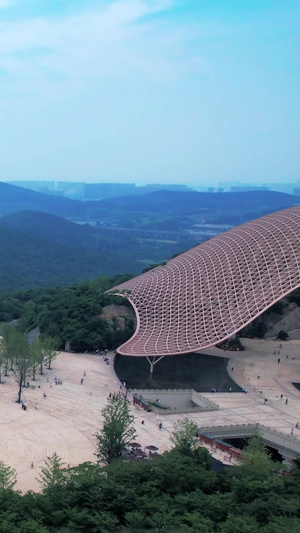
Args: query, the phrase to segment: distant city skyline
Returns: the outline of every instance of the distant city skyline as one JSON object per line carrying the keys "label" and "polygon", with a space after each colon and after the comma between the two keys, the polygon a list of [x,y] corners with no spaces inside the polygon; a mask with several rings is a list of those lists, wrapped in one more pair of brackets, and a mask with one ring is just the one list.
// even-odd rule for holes
{"label": "distant city skyline", "polygon": [[296,183],[300,178],[300,108],[299,27],[300,3],[283,0],[264,2],[255,0],[135,0],[0,0],[0,59],[1,181],[46,180],[95,183],[184,184],[193,187],[219,187],[220,182],[238,182],[242,185]]}
{"label": "distant city skyline", "polygon": [[41,181],[22,180],[8,182],[9,184],[30,189],[41,193],[81,200],[94,200],[122,196],[128,196],[145,194],[161,190],[186,191],[209,192],[213,193],[232,192],[263,191],[272,191],[284,193],[300,197],[300,180],[296,182],[274,183],[267,183],[261,184],[257,183],[245,184],[238,182],[220,182],[216,187],[209,184],[201,184],[200,186],[196,184],[147,184],[140,185],[133,183],[119,183],[99,182],[95,183],[63,181],[55,181],[51,180]]}

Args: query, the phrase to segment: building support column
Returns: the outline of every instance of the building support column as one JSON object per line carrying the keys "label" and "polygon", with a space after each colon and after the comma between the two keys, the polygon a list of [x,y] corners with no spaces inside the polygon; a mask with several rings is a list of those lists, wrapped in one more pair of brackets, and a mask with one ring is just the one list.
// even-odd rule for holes
{"label": "building support column", "polygon": [[150,365],[150,375],[149,377],[151,382],[152,376],[153,378],[154,365],[158,363],[164,356],[158,357],[158,358],[155,356],[151,358],[147,356],[146,357]]}

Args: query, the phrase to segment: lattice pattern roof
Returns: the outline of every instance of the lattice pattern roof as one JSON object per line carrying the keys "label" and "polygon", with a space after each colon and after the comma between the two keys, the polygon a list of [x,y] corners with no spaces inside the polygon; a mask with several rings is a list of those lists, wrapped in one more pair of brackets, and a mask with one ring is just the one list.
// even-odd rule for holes
{"label": "lattice pattern roof", "polygon": [[127,297],[135,310],[137,318],[137,327],[133,336],[117,350],[120,354],[135,356],[157,356],[186,353],[212,346],[232,336],[277,301],[300,286],[300,207],[294,207],[252,221],[203,243],[173,259],[167,263],[120,285],[110,291]]}

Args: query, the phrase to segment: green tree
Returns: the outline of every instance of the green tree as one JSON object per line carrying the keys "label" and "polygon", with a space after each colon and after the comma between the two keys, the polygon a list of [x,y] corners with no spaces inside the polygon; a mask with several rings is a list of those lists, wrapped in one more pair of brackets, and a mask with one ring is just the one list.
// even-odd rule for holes
{"label": "green tree", "polygon": [[174,425],[173,433],[170,439],[173,444],[177,450],[184,454],[190,454],[195,451],[198,446],[199,441],[197,436],[198,432],[198,428],[197,424],[188,418],[186,418],[177,421]]}
{"label": "green tree", "polygon": [[131,415],[127,399],[118,394],[115,397],[109,398],[107,404],[102,411],[102,415],[104,419],[103,427],[100,431],[96,433],[97,445],[97,455],[99,462],[110,463],[114,459],[120,457],[123,450],[130,442],[130,441],[136,437],[136,433],[134,425],[134,417]]}
{"label": "green tree", "polygon": [[184,512],[182,516],[179,520],[179,524],[183,527],[182,531],[185,531],[184,526],[188,527],[188,531],[198,533],[215,533],[215,528],[212,521],[208,518],[201,515],[201,512],[194,511],[193,513]]}
{"label": "green tree", "polygon": [[17,327],[10,324],[4,324],[1,326],[2,340],[2,345],[4,362],[4,366],[5,376],[8,376],[9,367],[13,371],[14,362],[17,350],[19,339],[19,333]]}
{"label": "green tree", "polygon": [[17,481],[16,472],[16,470],[10,467],[5,465],[1,460],[0,463],[0,488],[3,489],[13,489],[13,488]]}
{"label": "green tree", "polygon": [[289,336],[287,332],[283,330],[280,330],[277,336],[277,339],[284,341],[288,339]]}
{"label": "green tree", "polygon": [[260,529],[260,533],[299,533],[300,529],[300,518],[290,518],[285,516],[276,519],[264,527]]}
{"label": "green tree", "polygon": [[4,344],[2,339],[0,339],[0,383],[2,383],[2,373],[5,366],[6,359],[5,348]]}
{"label": "green tree", "polygon": [[260,530],[259,525],[252,517],[246,516],[241,516],[229,515],[226,521],[221,525],[220,530],[219,528],[220,533],[259,533]]}
{"label": "green tree", "polygon": [[20,525],[16,531],[16,533],[48,533],[46,532],[50,531],[40,524],[35,520],[31,518],[29,518],[24,521],[22,521]]}
{"label": "green tree", "polygon": [[47,361],[46,362],[50,371],[51,367],[53,360],[57,357],[58,353],[57,354],[58,339],[56,338],[48,337],[44,337],[41,341],[41,352],[42,350],[41,356],[43,361]]}
{"label": "green tree", "polygon": [[10,360],[11,368],[14,374],[15,379],[18,384],[18,396],[17,403],[21,402],[22,389],[26,383],[26,378],[28,378],[32,365],[32,361],[29,344],[26,335],[20,331],[17,327],[7,324],[2,329],[3,336],[2,343],[2,347],[6,361],[6,375],[8,371],[8,363]]}
{"label": "green tree", "polygon": [[243,453],[243,465],[253,465],[260,468],[268,468],[272,466],[272,462],[270,456],[270,454],[262,440],[258,434],[251,438]]}
{"label": "green tree", "polygon": [[15,361],[16,363],[13,369],[15,379],[18,384],[18,396],[17,403],[21,403],[22,389],[26,384],[26,379],[30,376],[32,365],[32,361],[29,342],[28,341],[26,335],[18,332],[16,334],[16,350]]}
{"label": "green tree", "polygon": [[[44,355],[40,338],[38,335],[30,345],[30,353],[32,365],[32,377],[33,381],[35,380],[38,367],[43,368]],[[40,372],[41,374],[44,372]]]}
{"label": "green tree", "polygon": [[41,468],[41,472],[39,478],[38,476],[38,481],[44,491],[48,488],[61,483],[65,480],[66,476],[66,472],[63,468],[64,463],[55,451],[52,456],[45,459],[44,464]]}

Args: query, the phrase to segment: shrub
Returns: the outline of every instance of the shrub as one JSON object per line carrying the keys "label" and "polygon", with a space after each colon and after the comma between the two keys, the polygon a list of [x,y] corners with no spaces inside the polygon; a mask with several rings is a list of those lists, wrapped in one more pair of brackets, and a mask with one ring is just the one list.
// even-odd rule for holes
{"label": "shrub", "polygon": [[283,330],[280,330],[277,336],[277,339],[280,340],[284,341],[287,340],[288,336],[289,336],[287,332]]}

